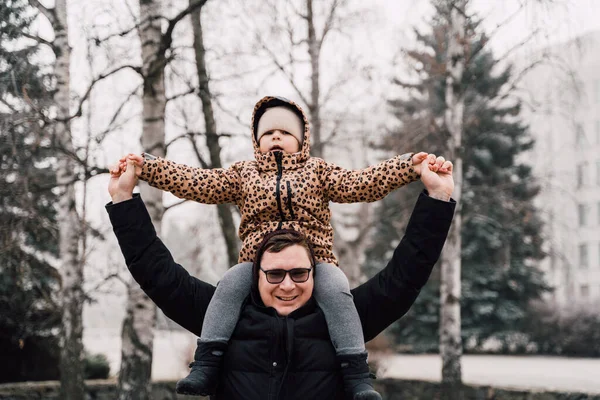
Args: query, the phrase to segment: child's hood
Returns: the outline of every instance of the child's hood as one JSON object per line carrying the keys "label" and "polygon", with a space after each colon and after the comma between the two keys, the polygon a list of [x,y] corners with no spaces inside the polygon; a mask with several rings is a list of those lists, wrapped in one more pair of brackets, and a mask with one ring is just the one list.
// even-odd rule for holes
{"label": "child's hood", "polygon": [[294,102],[282,97],[270,96],[266,96],[259,100],[256,104],[253,111],[252,120],[251,124],[252,128],[251,134],[255,157],[259,165],[259,169],[271,169],[276,168],[275,153],[271,152],[263,154],[260,152],[259,145],[256,139],[257,114],[259,118],[266,109],[277,106],[287,106],[297,110],[298,114],[302,116],[304,124],[304,137],[301,149],[298,153],[288,154],[283,154],[283,163],[284,167],[288,167],[295,166],[300,167],[310,156],[310,130],[308,118],[300,106]]}

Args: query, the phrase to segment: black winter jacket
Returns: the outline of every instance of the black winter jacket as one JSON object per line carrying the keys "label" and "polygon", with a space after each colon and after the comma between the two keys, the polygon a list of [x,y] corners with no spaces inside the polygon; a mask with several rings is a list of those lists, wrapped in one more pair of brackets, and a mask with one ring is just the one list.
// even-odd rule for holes
{"label": "black winter jacket", "polygon": [[[343,395],[341,376],[323,314],[312,298],[306,305],[284,318],[278,316],[274,309],[263,306],[256,293],[247,299],[227,352],[217,398],[230,400],[245,399],[341,399]],[[434,199],[422,192],[416,204],[403,237],[387,266],[367,282],[351,290],[361,320],[365,340],[369,341],[408,311],[426,282],[445,242],[455,208],[455,201],[445,202]],[[175,262],[168,250],[157,236],[146,208],[138,194],[133,199],[116,204],[109,203],[106,208],[127,265],[134,278],[145,292],[169,318],[200,337],[204,315],[216,287],[189,275],[186,270]]]}

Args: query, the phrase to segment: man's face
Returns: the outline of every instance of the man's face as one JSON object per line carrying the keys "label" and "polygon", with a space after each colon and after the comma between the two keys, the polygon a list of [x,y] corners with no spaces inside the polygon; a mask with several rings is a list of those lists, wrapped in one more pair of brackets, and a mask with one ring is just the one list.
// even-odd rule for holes
{"label": "man's face", "polygon": [[[280,283],[276,284],[268,283],[265,272],[259,270],[258,288],[262,300],[265,306],[274,308],[280,316],[286,316],[297,309],[303,306],[309,300],[313,293],[314,283],[313,274],[314,270],[310,271],[310,276],[306,282],[300,283],[294,282],[291,278],[289,273],[286,274],[284,280]],[[295,268],[311,268],[311,263],[310,258],[306,249],[299,245],[292,245],[277,253],[265,252],[262,257],[261,264],[261,268],[266,271],[276,269],[280,269],[288,271]]]}

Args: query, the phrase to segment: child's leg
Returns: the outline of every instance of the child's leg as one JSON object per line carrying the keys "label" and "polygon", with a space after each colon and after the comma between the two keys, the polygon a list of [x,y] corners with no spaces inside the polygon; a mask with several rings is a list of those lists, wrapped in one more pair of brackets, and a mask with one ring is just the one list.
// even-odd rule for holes
{"label": "child's leg", "polygon": [[177,382],[176,392],[180,394],[208,396],[215,393],[219,376],[228,342],[238,321],[244,299],[250,293],[252,281],[252,263],[240,263],[229,269],[219,283],[206,311],[201,334],[194,357],[194,362],[190,363],[191,370],[189,376]]}
{"label": "child's leg", "polygon": [[215,341],[228,342],[234,330],[240,315],[242,303],[250,292],[252,283],[252,263],[246,262],[236,265],[228,270],[218,284],[215,292],[209,304],[204,318],[200,341]]}
{"label": "child's leg", "polygon": [[340,268],[330,264],[320,263],[316,265],[315,286],[314,294],[317,301],[325,316],[332,342],[338,355],[353,354],[365,352],[365,346],[361,322],[351,294],[348,279]]}
{"label": "child's leg", "polygon": [[340,364],[345,393],[352,399],[381,400],[381,396],[373,387],[368,366],[363,334],[359,316],[353,301],[347,278],[340,268],[330,264],[321,263],[316,265],[315,286],[314,295],[325,316],[332,342],[336,350],[337,358]]}

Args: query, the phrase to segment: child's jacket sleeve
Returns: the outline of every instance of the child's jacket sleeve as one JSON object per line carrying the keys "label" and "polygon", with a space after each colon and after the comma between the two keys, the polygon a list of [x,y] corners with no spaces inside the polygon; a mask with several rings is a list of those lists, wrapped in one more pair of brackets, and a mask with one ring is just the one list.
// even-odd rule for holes
{"label": "child's jacket sleeve", "polygon": [[328,200],[339,203],[371,202],[380,200],[397,188],[417,180],[418,176],[414,170],[412,162],[412,153],[407,153],[390,159],[364,169],[348,170],[327,162],[322,182],[325,186]]}
{"label": "child's jacket sleeve", "polygon": [[211,204],[236,203],[240,196],[241,188],[241,182],[240,175],[234,167],[227,169],[221,168],[207,169],[192,167],[157,157],[153,159],[145,159],[140,178],[152,186],[162,190],[167,191],[180,198],[196,201],[202,203]]}

